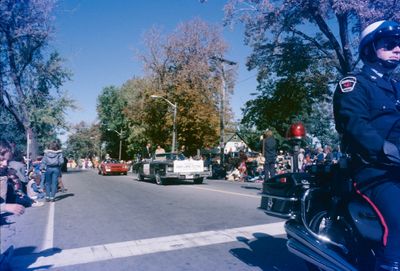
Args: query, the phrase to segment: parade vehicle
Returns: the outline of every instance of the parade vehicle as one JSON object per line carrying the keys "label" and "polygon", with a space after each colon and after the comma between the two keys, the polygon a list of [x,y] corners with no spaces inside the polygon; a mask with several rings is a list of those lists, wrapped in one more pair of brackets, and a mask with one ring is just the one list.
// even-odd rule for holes
{"label": "parade vehicle", "polygon": [[150,159],[145,159],[139,162],[134,165],[134,171],[136,171],[138,180],[142,181],[146,179],[154,180],[159,185],[163,185],[172,180],[192,180],[196,184],[201,184],[205,178],[211,175],[210,167],[206,167],[203,160],[189,159],[182,154],[170,153],[165,153],[161,154],[156,154]]}
{"label": "parade vehicle", "polygon": [[98,169],[98,174],[107,175],[116,174],[120,174],[127,175],[128,169],[129,168],[127,164],[125,163],[123,163],[115,159],[107,159],[103,161],[102,161],[99,166]]}

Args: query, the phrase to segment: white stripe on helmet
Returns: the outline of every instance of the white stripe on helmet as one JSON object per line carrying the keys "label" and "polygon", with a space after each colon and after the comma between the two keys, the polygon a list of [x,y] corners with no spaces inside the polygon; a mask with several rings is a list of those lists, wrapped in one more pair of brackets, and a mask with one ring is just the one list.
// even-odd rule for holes
{"label": "white stripe on helmet", "polygon": [[385,20],[381,20],[383,21],[379,21],[371,24],[364,29],[361,34],[361,38],[360,38],[361,40],[366,36],[376,30],[381,24],[385,22]]}

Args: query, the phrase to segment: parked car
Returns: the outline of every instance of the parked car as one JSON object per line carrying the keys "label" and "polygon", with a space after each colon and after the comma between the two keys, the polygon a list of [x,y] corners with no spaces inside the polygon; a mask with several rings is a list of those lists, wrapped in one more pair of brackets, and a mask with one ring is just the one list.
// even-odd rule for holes
{"label": "parked car", "polygon": [[203,160],[188,159],[181,154],[171,153],[165,153],[163,154],[156,154],[150,159],[145,159],[137,163],[134,167],[137,174],[137,179],[141,181],[147,179],[154,180],[159,185],[164,185],[170,180],[193,180],[194,183],[201,184],[205,178],[211,175],[210,167],[206,167]]}
{"label": "parked car", "polygon": [[115,159],[107,159],[103,161],[102,161],[98,169],[98,174],[107,175],[116,174],[120,174],[127,175],[128,169],[129,168],[127,164],[126,163],[122,163]]}

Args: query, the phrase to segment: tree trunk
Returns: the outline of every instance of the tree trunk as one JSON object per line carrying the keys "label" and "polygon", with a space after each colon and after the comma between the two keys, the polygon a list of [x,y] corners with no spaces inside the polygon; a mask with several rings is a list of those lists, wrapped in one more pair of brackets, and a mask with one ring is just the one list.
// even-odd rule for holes
{"label": "tree trunk", "polygon": [[25,130],[27,137],[27,158],[29,154],[29,159],[35,160],[37,158],[38,154],[38,146],[37,133],[30,127],[26,127],[25,125]]}

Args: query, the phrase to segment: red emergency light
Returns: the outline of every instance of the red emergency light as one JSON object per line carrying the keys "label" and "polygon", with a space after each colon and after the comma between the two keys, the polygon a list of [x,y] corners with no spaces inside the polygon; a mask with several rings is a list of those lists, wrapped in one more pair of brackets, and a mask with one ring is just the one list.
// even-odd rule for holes
{"label": "red emergency light", "polygon": [[306,133],[304,125],[300,122],[296,122],[291,125],[288,131],[287,136],[290,139],[301,139],[305,138]]}

